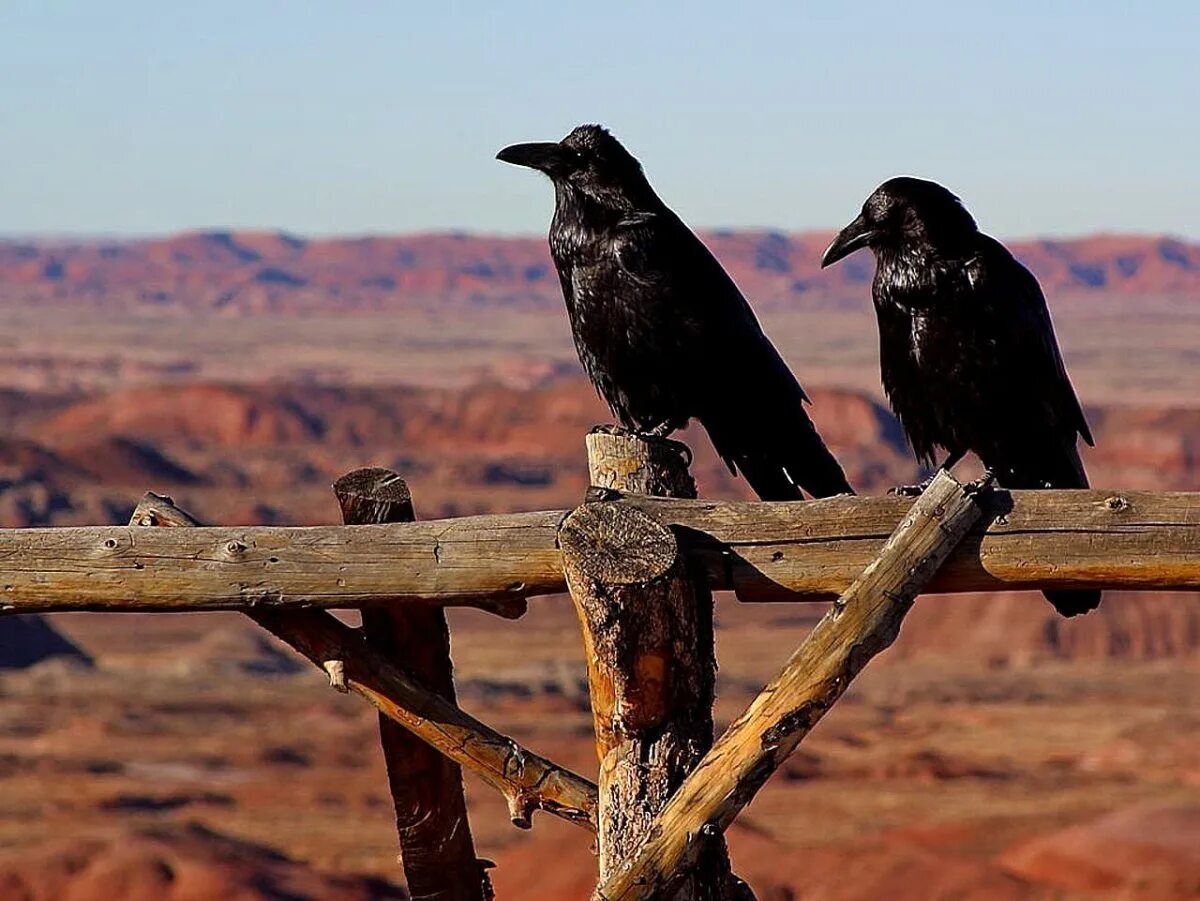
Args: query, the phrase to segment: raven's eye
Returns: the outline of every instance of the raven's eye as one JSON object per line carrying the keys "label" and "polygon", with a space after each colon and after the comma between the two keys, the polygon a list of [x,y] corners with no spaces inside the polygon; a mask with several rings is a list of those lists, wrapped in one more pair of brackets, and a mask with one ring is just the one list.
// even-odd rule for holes
{"label": "raven's eye", "polygon": [[585,172],[589,169],[592,158],[591,154],[585,151],[572,150],[570,156],[567,160],[567,164],[570,174],[574,175]]}

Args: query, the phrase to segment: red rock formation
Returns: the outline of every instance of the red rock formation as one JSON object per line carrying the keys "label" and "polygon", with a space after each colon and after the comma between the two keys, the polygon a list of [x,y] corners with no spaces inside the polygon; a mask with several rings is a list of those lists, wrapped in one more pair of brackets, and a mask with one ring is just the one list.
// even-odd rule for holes
{"label": "red rock formation", "polygon": [[[810,898],[825,901],[857,901],[880,898],[896,901],[1027,901],[1050,897],[1046,891],[1000,869],[990,862],[888,838],[866,838],[835,846],[797,849],[788,847],[737,822],[727,834],[735,872],[748,882],[762,901],[790,901]],[[588,901],[595,886],[595,863],[576,836],[564,835],[555,838],[537,837],[501,855],[492,874],[497,897],[554,898],[558,901]],[[553,868],[545,866],[548,860],[554,860]]]}
{"label": "red rock formation", "polygon": [[1061,891],[1105,893],[1105,897],[1117,897],[1131,901],[1183,901],[1200,897],[1200,807],[1139,807],[1113,813],[1018,844],[1003,855],[1001,863],[1008,872]]}
{"label": "red rock formation", "polygon": [[[508,238],[447,234],[308,240],[277,233],[205,232],[142,241],[38,242],[0,242],[0,300],[73,304],[122,309],[141,306],[219,310],[229,312],[402,309],[431,304],[518,306],[559,304],[559,290],[542,237]],[[1200,244],[1158,236],[1100,236],[1075,239],[1012,242],[1013,250],[1034,269],[1050,294],[1189,295],[1200,294]],[[829,233],[788,234],[765,231],[716,231],[703,234],[713,250],[756,303],[800,305],[815,308],[864,299],[872,265],[868,258],[852,260],[830,271],[820,272],[818,262]]]}
{"label": "red rock formation", "polygon": [[227,899],[231,901],[273,901],[280,898],[335,898],[350,901],[401,901],[409,896],[400,888],[377,878],[322,874],[269,848],[224,836],[194,823],[136,830],[121,829],[84,839],[72,837],[33,848],[12,848],[0,853],[0,897],[36,901],[192,901],[199,899]]}

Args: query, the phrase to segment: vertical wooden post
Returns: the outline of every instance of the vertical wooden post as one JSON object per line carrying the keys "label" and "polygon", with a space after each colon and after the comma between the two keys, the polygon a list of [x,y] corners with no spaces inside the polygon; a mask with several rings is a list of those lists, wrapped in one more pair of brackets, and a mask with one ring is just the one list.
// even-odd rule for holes
{"label": "vertical wooden post", "polygon": [[[413,898],[441,901],[481,901],[492,896],[484,862],[477,861],[467,814],[460,767],[389,718],[379,714],[380,735],[394,807],[405,876]],[[425,685],[453,703],[455,699],[447,622],[442,608],[396,604],[388,608],[367,608],[362,611],[363,631],[369,646],[400,666]],[[406,522],[415,518],[410,492],[401,477],[383,468],[358,469],[338,479],[333,487],[346,525]]]}
{"label": "vertical wooden post", "polygon": [[[602,503],[587,503],[565,518],[559,536],[567,584],[576,606],[583,633],[600,768],[598,825],[601,883],[611,878],[631,857],[674,792],[712,744],[715,665],[712,594],[689,576],[673,532],[653,517],[634,508]],[[660,496],[695,497],[695,486],[688,472],[689,455],[675,442],[598,432],[587,436],[590,480],[594,486],[628,492],[650,491]],[[722,838],[718,833],[676,897],[683,899],[729,899],[737,892]]]}

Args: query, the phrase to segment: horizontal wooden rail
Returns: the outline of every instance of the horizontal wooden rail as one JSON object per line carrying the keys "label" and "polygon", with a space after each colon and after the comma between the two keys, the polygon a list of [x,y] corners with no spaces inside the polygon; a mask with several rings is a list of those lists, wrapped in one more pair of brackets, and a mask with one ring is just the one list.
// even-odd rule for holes
{"label": "horizontal wooden rail", "polygon": [[[300,527],[235,527],[170,530],[105,527],[0,530],[0,609],[15,611],[224,609],[254,607],[354,607],[405,601],[478,606],[506,616],[520,616],[526,597],[566,590],[556,538],[566,510],[384,525]],[[1200,589],[1200,493],[1086,491],[993,492],[984,500],[985,512],[928,589],[939,592],[1039,588]],[[740,503],[631,497],[607,502],[637,506],[675,528],[685,552],[714,589],[734,589],[744,601],[830,599],[845,590],[877,554],[913,503],[909,498],[849,497],[790,503]]]}

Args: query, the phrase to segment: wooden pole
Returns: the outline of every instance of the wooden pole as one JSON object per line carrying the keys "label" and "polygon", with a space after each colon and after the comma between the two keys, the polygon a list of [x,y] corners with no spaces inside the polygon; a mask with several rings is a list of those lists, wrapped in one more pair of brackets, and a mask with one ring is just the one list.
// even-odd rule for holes
{"label": "wooden pole", "polygon": [[[247,610],[249,616],[326,672],[335,688],[357,692],[384,714],[463,767],[470,770],[506,797],[512,822],[520,828],[530,828],[532,812],[537,808],[594,831],[597,805],[596,788],[591,782],[532,752],[474,718],[437,693],[424,687],[368,645],[360,631],[349,627],[323,610]],[[148,492],[135,509],[131,526],[196,527],[199,522],[167,497]]]}
{"label": "wooden pole", "polygon": [[[600,766],[599,785],[599,862],[601,882],[608,879],[645,839],[664,805],[712,743],[715,668],[712,594],[690,577],[674,535],[666,526],[635,508],[602,503],[587,503],[566,517],[559,534],[566,579],[582,628]],[[653,441],[625,434],[593,433],[587,439],[591,482],[606,489],[676,491],[692,497],[696,490],[675,442]],[[722,838],[707,846],[679,899],[730,899],[732,879]]]}
{"label": "wooden pole", "polygon": [[585,439],[588,457],[589,485],[626,494],[667,498],[693,499],[697,497],[696,485],[690,473],[691,451],[685,444],[671,440],[648,440],[619,429],[598,426]]}
{"label": "wooden pole", "polygon": [[[412,897],[434,901],[484,901],[493,895],[484,863],[477,859],[470,828],[460,766],[382,712],[379,716],[380,737],[393,804],[406,882]],[[367,645],[452,704],[456,700],[447,620],[443,608],[414,605],[398,605],[388,608],[369,608],[362,610],[362,629]],[[400,475],[385,469],[367,468],[347,473],[332,486],[347,526],[414,521],[415,517],[410,491]]]}
{"label": "wooden pole", "polygon": [[[507,617],[521,615],[526,597],[566,591],[557,532],[568,511],[547,511],[371,526],[255,527],[156,530],[140,536],[124,526],[0,530],[0,612],[198,610],[276,607],[360,607],[404,602],[480,606]],[[982,501],[984,514],[927,589],[931,592],[1086,588],[1160,590],[1200,590],[1200,492],[994,491]],[[639,497],[613,501],[642,509],[673,528],[692,568],[714,589],[734,589],[744,601],[829,600],[845,590],[874,558],[913,502],[901,497],[849,497],[785,503],[696,501]]]}
{"label": "wooden pole", "polygon": [[610,874],[595,896],[603,901],[672,898],[679,880],[687,878],[713,836],[722,834],[772,774],[830,708],[871,658],[891,645],[915,597],[982,513],[974,494],[943,470],[915,503],[877,557],[829,611],[781,671],[719,739],[670,800],[628,865]]}

